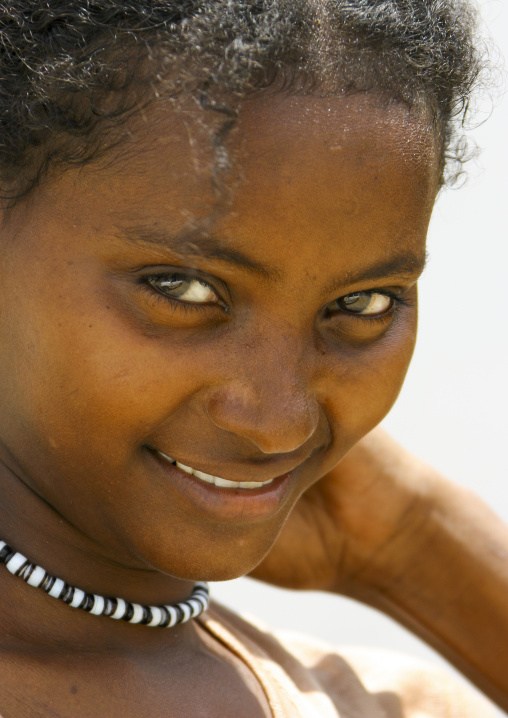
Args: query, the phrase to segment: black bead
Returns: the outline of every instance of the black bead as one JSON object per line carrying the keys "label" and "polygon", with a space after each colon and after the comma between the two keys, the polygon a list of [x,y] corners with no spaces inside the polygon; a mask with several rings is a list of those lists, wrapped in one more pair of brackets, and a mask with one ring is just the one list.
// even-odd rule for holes
{"label": "black bead", "polygon": [[90,611],[93,606],[94,602],[94,597],[91,593],[86,593],[84,598],[79,607],[86,611]]}
{"label": "black bead", "polygon": [[74,587],[68,586],[66,583],[65,586],[63,594],[61,594],[60,598],[67,604],[71,603],[74,597],[75,590]]}
{"label": "black bead", "polygon": [[167,627],[170,622],[171,618],[171,617],[168,611],[165,606],[158,606],[161,610],[163,615],[163,619],[159,625],[159,626],[163,627]]}
{"label": "black bead", "polygon": [[5,556],[4,561],[5,564],[7,565],[10,560],[15,554],[17,552],[13,551],[9,546],[9,553]]}
{"label": "black bead", "polygon": [[0,551],[0,561],[4,561],[4,562],[9,559],[8,558],[14,554],[14,553],[11,547],[7,545],[5,545]]}
{"label": "black bead", "polygon": [[106,598],[105,601],[105,607],[103,613],[103,615],[107,616],[111,616],[115,611],[117,607],[118,603],[116,599],[114,598]]}
{"label": "black bead", "polygon": [[150,623],[153,617],[150,607],[146,606],[142,606],[143,612],[143,617],[141,621],[140,620],[140,624],[146,625],[146,624]]}
{"label": "black bead", "polygon": [[128,621],[133,617],[134,613],[134,609],[131,603],[127,602],[127,609],[125,615],[123,616],[123,620]]}
{"label": "black bead", "polygon": [[48,593],[51,589],[56,581],[56,577],[46,574],[45,578],[40,586],[44,591]]}
{"label": "black bead", "polygon": [[15,573],[14,575],[18,576],[18,577],[22,576],[22,575],[25,570],[30,564],[31,563],[27,560],[25,560],[25,561],[18,569]]}
{"label": "black bead", "polygon": [[26,566],[23,574],[22,577],[25,582],[27,582],[31,576],[36,566],[36,565],[32,563],[28,565],[30,566]]}

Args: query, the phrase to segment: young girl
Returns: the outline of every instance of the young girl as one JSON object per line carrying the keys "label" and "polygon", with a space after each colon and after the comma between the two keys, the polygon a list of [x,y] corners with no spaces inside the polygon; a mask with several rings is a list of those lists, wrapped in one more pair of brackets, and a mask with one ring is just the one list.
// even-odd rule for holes
{"label": "young girl", "polygon": [[394,404],[415,345],[416,285],[424,264],[426,232],[436,193],[460,161],[459,123],[482,64],[474,43],[474,15],[468,4],[452,0],[291,0],[198,2],[16,1],[0,5],[0,169],[3,202],[0,266],[0,431],[2,650],[0,702],[1,718],[118,716],[392,718],[490,716],[490,708],[460,690],[440,671],[374,655],[346,655],[308,639],[289,644],[218,607],[207,610],[207,582],[251,573],[274,584],[344,593],[382,609],[427,638],[501,705],[508,705],[506,670],[506,531],[476,500],[410,457],[374,428]]}

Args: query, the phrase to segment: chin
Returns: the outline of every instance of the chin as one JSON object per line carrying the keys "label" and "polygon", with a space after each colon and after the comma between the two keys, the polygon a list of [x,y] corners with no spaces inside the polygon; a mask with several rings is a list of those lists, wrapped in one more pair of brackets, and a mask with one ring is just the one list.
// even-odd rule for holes
{"label": "chin", "polygon": [[156,567],[164,573],[167,573],[178,579],[194,581],[207,581],[214,582],[227,581],[242,577],[252,572],[263,559],[270,549],[273,542],[262,548],[256,546],[257,550],[239,551],[239,544],[245,543],[242,548],[246,549],[246,541],[243,539],[231,544],[231,548],[225,550],[221,547],[217,547],[217,551],[212,555],[209,551],[196,554],[182,551],[179,559],[171,561],[171,567],[166,570],[160,566]]}

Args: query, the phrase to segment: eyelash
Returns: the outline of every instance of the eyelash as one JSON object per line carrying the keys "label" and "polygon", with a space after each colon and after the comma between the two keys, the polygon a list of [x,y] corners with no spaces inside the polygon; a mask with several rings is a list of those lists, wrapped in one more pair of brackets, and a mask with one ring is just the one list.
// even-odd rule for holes
{"label": "eyelash", "polygon": [[[411,301],[388,289],[383,288],[381,289],[368,289],[362,290],[362,293],[370,295],[379,294],[390,299],[392,303],[390,307],[381,314],[361,314],[358,312],[349,312],[339,306],[335,311],[331,310],[325,311],[325,319],[333,319],[339,315],[345,317],[349,320],[359,321],[365,326],[368,324],[378,324],[384,322],[391,318],[393,314],[403,307],[407,307],[412,305]],[[337,302],[350,295],[345,294],[333,301]],[[350,292],[351,295],[357,292]]]}
{"label": "eyelash", "polygon": [[208,311],[211,305],[207,304],[191,303],[179,300],[165,295],[152,286],[148,281],[148,277],[140,283],[141,289],[147,296],[150,301],[160,304],[174,312],[181,311],[185,313],[200,311]]}
{"label": "eyelash", "polygon": [[[371,323],[379,322],[385,320],[391,316],[398,308],[411,306],[410,300],[395,293],[383,288],[384,289],[374,289],[364,290],[366,294],[372,295],[379,294],[388,297],[393,302],[390,308],[381,314],[373,315],[363,314],[351,312],[342,309],[338,309],[336,313],[340,313],[348,317]],[[344,295],[338,299],[340,299],[349,295]]]}
{"label": "eyelash", "polygon": [[[174,272],[188,279],[194,279],[207,285],[210,289],[217,296],[219,301],[215,304],[211,303],[195,303],[177,299],[165,294],[157,289],[149,280],[166,278],[174,273],[152,274],[140,278],[140,285],[144,292],[149,296],[150,300],[163,303],[165,307],[169,307],[173,311],[182,311],[186,313],[198,311],[204,312],[209,311],[211,307],[215,308],[219,307],[228,313],[229,309],[221,300],[213,286],[198,277]],[[338,314],[366,322],[374,323],[385,320],[399,307],[409,306],[411,302],[397,294],[386,289],[376,289],[364,290],[367,295],[379,294],[390,298],[394,304],[383,314],[372,315],[349,312],[340,308],[328,314],[328,318]],[[337,301],[348,295],[344,295],[333,301]]]}

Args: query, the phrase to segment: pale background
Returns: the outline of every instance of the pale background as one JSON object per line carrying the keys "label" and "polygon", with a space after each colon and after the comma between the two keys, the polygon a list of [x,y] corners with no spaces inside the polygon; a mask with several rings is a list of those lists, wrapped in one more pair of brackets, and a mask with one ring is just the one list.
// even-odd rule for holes
{"label": "pale background", "polygon": [[[420,331],[416,353],[405,385],[397,404],[384,424],[398,440],[449,476],[470,487],[508,521],[507,411],[508,407],[508,275],[508,96],[498,93],[493,115],[472,134],[483,151],[477,163],[469,168],[469,180],[464,188],[443,193],[436,207],[429,234],[430,261],[420,285]],[[438,662],[444,662],[431,649],[381,614],[348,600],[315,593],[286,592],[247,579],[212,585],[212,597],[240,611],[256,614],[272,626],[300,631],[318,636],[336,644],[358,644],[386,647],[411,653]],[[508,0],[482,0],[482,13],[503,55],[508,58]]]}

